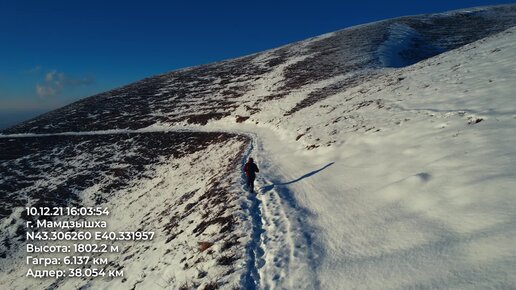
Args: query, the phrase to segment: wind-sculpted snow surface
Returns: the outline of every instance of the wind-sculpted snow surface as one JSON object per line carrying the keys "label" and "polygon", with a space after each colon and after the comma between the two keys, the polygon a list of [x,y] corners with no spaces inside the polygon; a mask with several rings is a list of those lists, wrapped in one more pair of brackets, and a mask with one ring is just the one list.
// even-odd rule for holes
{"label": "wind-sculpted snow surface", "polygon": [[[516,281],[515,263],[516,209],[516,158],[515,145],[516,111],[514,81],[516,77],[516,28],[503,32],[402,69],[397,69],[346,92],[340,93],[319,103],[327,112],[313,117],[308,114],[296,124],[299,128],[312,127],[307,131],[320,140],[334,135],[337,141],[329,148],[319,148],[313,151],[300,150],[299,141],[306,137],[272,133],[282,130],[261,130],[240,124],[241,130],[255,130],[264,143],[263,150],[268,157],[270,170],[265,173],[276,188],[286,187],[294,195],[298,205],[312,213],[306,223],[313,228],[313,250],[322,257],[313,261],[321,289],[513,289]],[[339,118],[356,125],[357,119],[372,129],[366,132],[350,130],[342,126],[333,134],[326,126],[330,120]],[[353,97],[363,99],[355,108],[341,101]],[[301,178],[330,163],[334,165],[305,178]],[[277,233],[276,227],[272,226],[269,233]],[[265,183],[264,191],[273,185]],[[276,252],[277,246],[265,253]],[[268,197],[264,196],[261,201],[266,204]],[[292,285],[290,280],[282,285]]]}
{"label": "wind-sculpted snow surface", "polygon": [[[79,101],[3,131],[0,139],[1,151],[2,254],[0,288],[23,289],[26,280],[21,279],[22,207],[28,204],[98,204],[125,209],[110,218],[110,225],[159,230],[163,235],[153,244],[130,245],[109,267],[126,269],[130,275],[124,280],[59,280],[49,286],[47,281],[33,281],[36,286],[123,289],[198,288],[211,287],[255,289],[512,289],[516,283],[516,253],[515,138],[516,118],[515,93],[516,66],[516,4],[428,15],[410,16],[353,27],[242,58],[170,72]],[[245,194],[239,168],[248,156],[254,156],[260,168],[257,180],[258,195]],[[209,248],[198,252],[197,241]]]}

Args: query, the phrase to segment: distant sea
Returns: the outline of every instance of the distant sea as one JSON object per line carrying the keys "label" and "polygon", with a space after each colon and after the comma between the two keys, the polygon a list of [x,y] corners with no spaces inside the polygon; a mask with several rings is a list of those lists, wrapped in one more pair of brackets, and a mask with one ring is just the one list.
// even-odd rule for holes
{"label": "distant sea", "polygon": [[0,109],[0,130],[10,127],[19,123],[23,121],[28,120],[37,116],[45,112],[45,111],[19,111],[14,112],[8,111],[4,111]]}

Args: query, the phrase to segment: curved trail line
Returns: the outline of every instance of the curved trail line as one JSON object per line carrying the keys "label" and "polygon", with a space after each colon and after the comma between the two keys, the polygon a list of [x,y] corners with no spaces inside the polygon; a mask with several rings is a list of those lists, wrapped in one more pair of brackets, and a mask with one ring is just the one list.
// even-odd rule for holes
{"label": "curved trail line", "polygon": [[[242,279],[242,286],[246,289],[252,290],[259,289],[260,277],[259,271],[260,265],[263,265],[263,261],[261,258],[264,252],[261,246],[261,234],[264,232],[261,218],[260,201],[255,194],[251,193],[246,190],[245,179],[245,173],[241,172],[241,185],[242,191],[247,192],[247,198],[249,205],[243,205],[244,210],[247,210],[251,219],[252,227],[251,239],[246,247],[247,260],[246,265],[246,272]],[[241,163],[241,168],[243,167],[250,155],[253,149],[253,140],[251,137],[251,142],[243,156]]]}

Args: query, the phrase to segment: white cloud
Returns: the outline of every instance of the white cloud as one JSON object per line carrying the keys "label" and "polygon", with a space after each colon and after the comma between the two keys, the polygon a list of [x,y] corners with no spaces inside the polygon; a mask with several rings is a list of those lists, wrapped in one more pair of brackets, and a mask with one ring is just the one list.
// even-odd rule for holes
{"label": "white cloud", "polygon": [[47,97],[59,95],[65,87],[75,87],[84,85],[88,85],[94,82],[94,77],[73,78],[55,70],[51,70],[53,71],[48,71],[45,75],[44,82],[41,84],[38,83],[36,86],[36,94],[40,97]]}
{"label": "white cloud", "polygon": [[47,82],[51,82],[55,79],[57,72],[58,71],[52,70],[54,71],[49,71],[45,76],[45,81]]}
{"label": "white cloud", "polygon": [[55,88],[50,85],[43,85],[37,84],[36,87],[36,94],[40,97],[44,97],[53,96],[57,94],[58,92],[58,88]]}

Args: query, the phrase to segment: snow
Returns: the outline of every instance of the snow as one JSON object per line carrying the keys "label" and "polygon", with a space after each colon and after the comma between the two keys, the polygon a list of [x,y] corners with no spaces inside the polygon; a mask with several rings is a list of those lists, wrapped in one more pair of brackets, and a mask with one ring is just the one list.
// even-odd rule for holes
{"label": "snow", "polygon": [[[516,237],[516,196],[515,143],[516,113],[514,105],[516,70],[515,28],[401,70],[387,71],[385,76],[365,84],[374,92],[366,98],[373,100],[381,96],[389,110],[371,112],[376,120],[384,120],[382,130],[373,134],[342,132],[338,146],[307,151],[292,136],[293,129],[284,122],[275,127],[235,123],[230,117],[201,127],[188,127],[193,130],[221,130],[233,132],[251,132],[255,137],[255,148],[252,153],[262,170],[257,181],[261,188],[259,198],[263,229],[261,245],[265,262],[259,272],[262,289],[340,289],[344,284],[346,289],[375,289],[428,288],[462,289],[509,288],[516,284],[516,249],[513,242]],[[292,121],[301,127],[320,123],[315,109]],[[351,91],[333,96],[323,102],[338,107]],[[398,86],[385,86],[385,78],[403,78]],[[324,132],[316,137],[328,137]],[[374,86],[383,88],[375,92]]]}
{"label": "snow", "polygon": [[[387,103],[403,104],[403,108],[393,108],[384,118],[401,113],[412,120],[374,134],[342,134],[343,143],[337,148],[310,153],[303,152],[290,138],[282,138],[266,130],[259,131],[259,139],[264,142],[260,163],[266,165],[262,174],[275,182],[287,182],[332,162],[331,166],[309,177],[285,186],[304,209],[311,213],[313,218],[304,220],[313,231],[315,248],[321,257],[314,268],[322,289],[338,289],[344,285],[348,289],[397,289],[410,287],[460,289],[510,288],[516,285],[516,249],[513,242],[516,237],[516,206],[515,143],[516,113],[514,104],[516,72],[515,28],[490,38],[407,68],[400,74],[405,77],[400,87],[371,94],[371,100],[381,94]],[[276,286],[296,289],[297,276],[291,275],[292,279]],[[467,124],[470,117],[484,119],[478,124]],[[337,103],[345,96],[339,95],[327,101]],[[267,191],[261,198],[265,208],[268,202]],[[303,289],[316,288],[305,283]],[[422,83],[430,86],[421,89]]]}
{"label": "snow", "polygon": [[[136,286],[150,288],[176,289],[183,285],[203,287],[212,281],[223,283],[229,287],[238,285],[247,268],[241,261],[241,251],[247,243],[246,231],[250,226],[245,219],[246,214],[241,210],[241,204],[248,202],[244,196],[238,196],[240,175],[235,171],[232,163],[245,143],[242,138],[230,138],[225,142],[222,135],[202,135],[186,133],[148,132],[132,132],[128,134],[106,134],[102,131],[100,135],[86,134],[60,134],[61,143],[56,141],[49,149],[37,144],[38,140],[48,140],[57,136],[36,137],[32,146],[40,146],[34,155],[24,155],[24,159],[30,161],[25,165],[20,165],[20,159],[5,162],[0,166],[22,166],[19,177],[30,170],[39,181],[31,187],[20,190],[20,194],[29,197],[28,206],[33,205],[39,197],[32,194],[55,185],[65,186],[67,181],[88,172],[88,179],[97,180],[92,185],[77,189],[82,206],[97,206],[99,194],[107,201],[101,205],[110,209],[110,215],[99,219],[107,222],[107,231],[155,231],[155,239],[151,242],[115,242],[111,245],[120,247],[120,252],[103,254],[110,262],[106,269],[123,269],[125,278],[69,279],[37,279],[25,277],[27,266],[25,262],[25,244],[13,243],[8,252],[8,259],[1,260],[0,267],[10,270],[1,272],[0,285],[2,289],[46,288],[57,282],[62,289],[74,289],[81,286],[99,289],[126,289]],[[18,218],[25,208],[15,207],[9,218],[2,220],[2,241],[16,236],[15,229],[24,226],[24,219]],[[234,216],[239,227],[228,234],[222,230],[223,224],[213,223],[200,231],[201,224],[221,215]],[[139,170],[139,174],[126,181],[123,177],[124,172],[131,172],[135,165],[127,161],[129,157],[139,157],[143,159],[149,158],[153,161]],[[166,140],[170,137],[178,148],[155,148],[149,138]],[[219,187],[228,192],[215,195],[225,199],[222,206],[213,200],[214,180],[219,180]],[[152,159],[152,155],[143,155],[142,148],[152,149],[158,155],[168,150],[174,150],[172,155],[165,154]],[[198,243],[204,241],[215,243],[209,250],[202,253],[198,249]],[[217,261],[226,256],[236,256],[236,262],[228,265],[222,265]],[[202,170],[217,163],[220,167],[218,172]],[[127,168],[115,179],[111,173],[122,168]],[[208,138],[209,145],[198,143],[195,138]],[[226,166],[233,169],[230,176],[222,169]],[[236,242],[233,246],[223,247],[230,239]],[[54,254],[44,255],[63,258],[66,254]],[[45,156],[52,156],[51,160],[39,161]],[[82,217],[65,217],[60,220],[68,220]],[[49,168],[38,169],[41,162]],[[59,246],[76,242],[58,242]],[[5,252],[7,246],[5,242],[0,249]],[[185,152],[183,157],[178,158],[181,152]],[[100,141],[117,140],[112,143]],[[11,181],[2,178],[2,183]],[[141,160],[136,166],[143,164]]]}
{"label": "snow", "polygon": [[[333,33],[253,56],[249,61],[262,68],[282,50],[289,50],[284,61],[254,78],[245,74],[231,79],[230,86],[249,87],[232,105],[234,110],[208,100],[221,101],[227,70],[236,70],[235,66],[222,66],[213,76],[185,77],[202,97],[183,100],[176,95],[150,104],[150,119],[139,115],[146,125],[136,129],[93,129],[97,124],[89,124],[88,131],[3,134],[0,139],[47,137],[91,137],[164,132],[236,132],[252,141],[247,149],[240,152],[243,141],[231,140],[179,158],[162,156],[159,163],[145,169],[148,179],[138,180],[113,194],[122,198],[108,200],[108,205],[127,209],[130,215],[114,214],[111,221],[121,230],[145,219],[147,227],[162,228],[176,216],[171,212],[189,212],[188,216],[179,219],[174,233],[191,233],[203,218],[204,208],[186,209],[180,198],[198,189],[191,198],[197,201],[210,187],[210,180],[224,180],[238,224],[231,234],[241,243],[230,252],[238,257],[231,269],[214,262],[224,254],[221,244],[227,238],[218,225],[209,225],[199,236],[181,234],[169,245],[162,236],[153,246],[158,249],[150,251],[138,245],[130,250],[137,256],[126,260],[120,257],[116,259],[128,272],[128,282],[98,280],[86,282],[96,289],[126,289],[129,284],[139,289],[176,288],[189,282],[201,287],[216,279],[225,288],[272,289],[512,289],[516,283],[516,194],[516,105],[516,27],[446,52],[420,31],[404,22],[377,22],[378,28],[388,25],[386,38],[362,43],[365,54],[355,50],[360,66],[322,78],[284,88],[289,69],[321,56],[313,47],[329,45],[340,32]],[[259,194],[246,193],[238,166],[209,178],[198,172],[230,163],[227,157],[240,153],[240,166],[251,155],[260,168],[256,183]],[[196,125],[186,119],[169,120],[152,118],[204,112],[228,113],[223,118]],[[80,143],[75,145],[76,156],[67,161],[73,169],[87,166],[91,156],[83,152]],[[2,286],[16,289],[26,285],[24,280],[17,279],[19,272],[1,277]],[[57,183],[74,174],[72,170],[46,181],[37,180],[36,188]],[[214,254],[200,253],[195,249],[199,240],[214,242]],[[165,98],[177,83],[167,79],[154,96]],[[80,192],[85,201],[92,201],[99,188],[97,184]],[[292,113],[286,114],[315,93],[321,93],[320,98]],[[46,158],[55,158],[53,164],[62,164],[58,157],[66,150],[57,148]],[[75,281],[66,281],[59,285],[64,289],[84,285]],[[111,161],[120,158],[117,149],[122,142],[113,147]],[[165,104],[178,101],[185,107],[164,108]],[[184,265],[185,259],[199,261],[194,267]],[[378,68],[367,61],[376,58],[382,63]],[[341,61],[337,56],[318,68]],[[235,122],[236,116],[250,117],[242,123]],[[286,95],[264,101],[269,96],[278,93]],[[373,33],[375,26],[359,26]],[[422,17],[421,21],[430,23],[434,18]],[[198,278],[203,271],[209,272],[206,278]],[[448,13],[459,17],[464,11]],[[118,115],[109,115],[112,124]],[[487,13],[480,9],[473,9],[474,13]],[[5,219],[2,229],[9,228]],[[209,97],[198,91],[209,91]],[[196,71],[192,67],[181,72]]]}
{"label": "snow", "polygon": [[395,23],[390,26],[388,39],[378,47],[378,52],[380,60],[383,66],[388,67],[404,67],[416,63],[421,60],[431,57],[444,52],[444,49],[430,43],[416,30],[409,26],[404,24]]}

